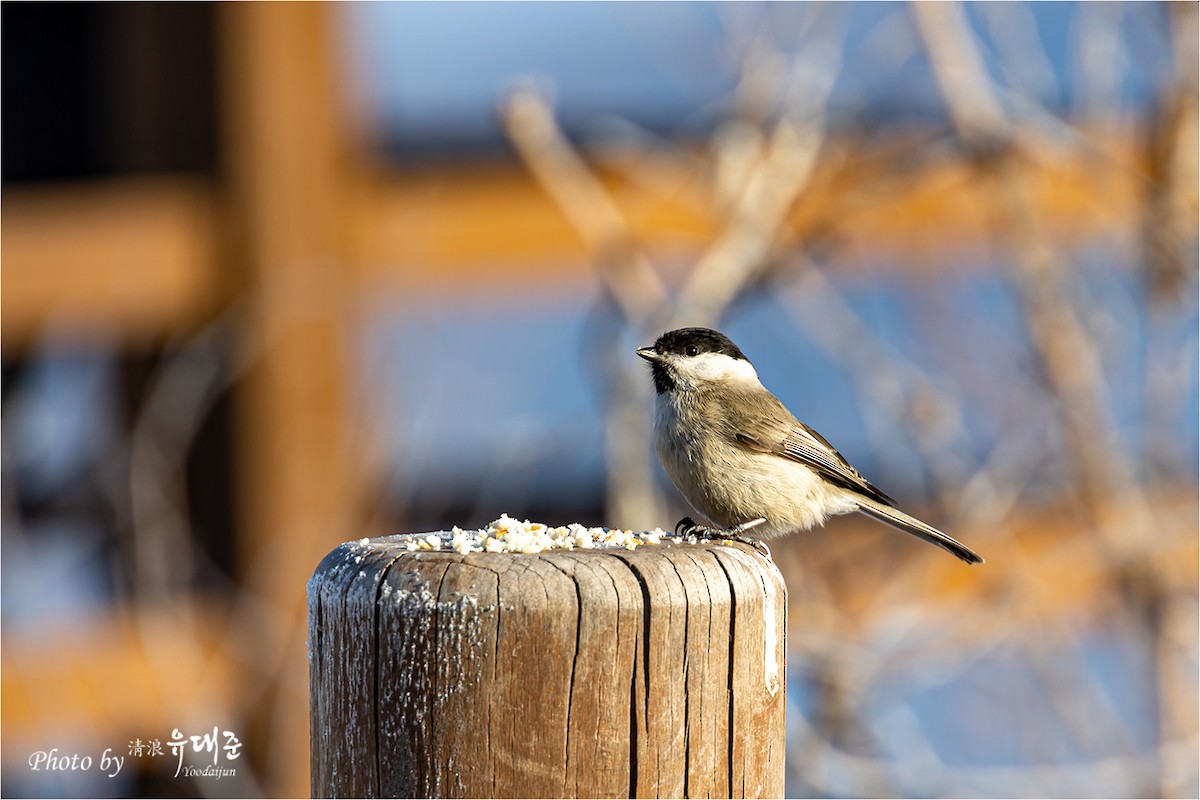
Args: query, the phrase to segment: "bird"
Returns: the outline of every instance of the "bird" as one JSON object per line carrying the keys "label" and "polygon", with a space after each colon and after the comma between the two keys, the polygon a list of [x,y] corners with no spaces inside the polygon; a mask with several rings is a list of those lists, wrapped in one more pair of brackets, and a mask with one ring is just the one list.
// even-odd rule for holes
{"label": "bird", "polygon": [[761,382],[754,366],[730,337],[710,328],[688,327],[665,332],[650,346],[638,348],[636,354],[649,362],[655,393],[653,432],[655,450],[669,478],[693,508],[719,528],[699,525],[687,516],[675,528],[679,532],[758,543],[823,524],[830,516],[859,512],[941,548],[969,564],[983,564],[984,558],[951,536],[897,508],[896,501],[867,480],[821,434],[799,420]]}

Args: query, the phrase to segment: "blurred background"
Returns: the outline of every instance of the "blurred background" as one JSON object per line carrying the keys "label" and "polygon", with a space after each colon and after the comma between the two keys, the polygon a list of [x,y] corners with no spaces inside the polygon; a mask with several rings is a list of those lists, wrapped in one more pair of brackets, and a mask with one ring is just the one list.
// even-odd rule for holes
{"label": "blurred background", "polygon": [[[1197,7],[1194,3],[800,4],[683,3],[5,4],[2,10],[3,349],[2,786],[3,795],[300,796],[309,794],[305,582],[322,556],[345,539],[482,524],[505,513],[547,522],[669,528],[686,510],[648,451],[650,383],[633,350],[675,324],[719,325],[753,358],[766,385],[903,505],[981,551],[989,563],[970,570],[941,552],[866,521],[846,518],[772,546],[789,587],[789,796],[1197,796]],[[172,757],[131,756],[130,745],[213,728],[234,731],[244,746],[233,778],[175,777]],[[29,754],[52,748],[96,756],[107,747],[127,758],[122,773],[30,771]]]}

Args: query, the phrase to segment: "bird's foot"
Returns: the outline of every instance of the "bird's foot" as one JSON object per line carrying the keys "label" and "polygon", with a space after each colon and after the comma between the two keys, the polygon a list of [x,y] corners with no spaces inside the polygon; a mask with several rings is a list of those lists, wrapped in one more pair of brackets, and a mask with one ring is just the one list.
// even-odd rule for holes
{"label": "bird's foot", "polygon": [[753,547],[772,561],[771,552],[765,543],[760,540],[743,535],[747,531],[752,529],[766,522],[765,518],[758,518],[727,529],[718,529],[700,525],[691,517],[683,517],[675,527],[675,535],[680,536],[695,536],[699,539],[736,541]]}

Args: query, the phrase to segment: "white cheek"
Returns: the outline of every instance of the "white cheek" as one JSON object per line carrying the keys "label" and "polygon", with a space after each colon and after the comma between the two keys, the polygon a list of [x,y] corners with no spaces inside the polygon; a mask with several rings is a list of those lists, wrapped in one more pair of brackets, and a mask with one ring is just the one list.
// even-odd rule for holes
{"label": "white cheek", "polygon": [[759,379],[753,366],[747,360],[735,359],[723,354],[715,353],[707,353],[688,359],[688,371],[699,381],[730,381],[759,383]]}

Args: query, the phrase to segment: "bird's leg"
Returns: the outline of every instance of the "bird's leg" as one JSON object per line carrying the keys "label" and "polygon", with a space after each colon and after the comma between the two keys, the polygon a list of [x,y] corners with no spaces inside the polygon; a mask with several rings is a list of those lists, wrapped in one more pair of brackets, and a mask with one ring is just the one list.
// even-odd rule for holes
{"label": "bird's leg", "polygon": [[759,518],[725,529],[719,529],[698,525],[692,517],[683,517],[675,527],[675,534],[679,536],[695,536],[702,539],[720,539],[736,541],[754,547],[771,560],[771,554],[769,548],[760,540],[742,535],[746,532],[766,522],[765,518]]}
{"label": "bird's leg", "polygon": [[689,516],[685,516],[677,524],[674,529],[675,535],[684,537],[693,536],[704,538],[710,537],[715,531],[711,528],[697,524],[693,518]]}

